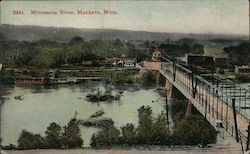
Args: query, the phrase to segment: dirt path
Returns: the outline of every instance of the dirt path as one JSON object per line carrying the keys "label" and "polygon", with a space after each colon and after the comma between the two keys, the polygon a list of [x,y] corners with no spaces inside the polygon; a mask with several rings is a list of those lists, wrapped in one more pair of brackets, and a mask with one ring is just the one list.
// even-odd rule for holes
{"label": "dirt path", "polygon": [[242,154],[241,148],[240,144],[235,143],[237,144],[223,145],[213,145],[213,147],[209,148],[203,148],[203,149],[196,147],[191,147],[187,148],[182,146],[183,147],[175,147],[170,149],[168,148],[162,149],[159,147],[152,147],[151,150],[143,149],[138,149],[132,148],[129,150],[120,149],[102,150],[82,149],[62,150],[16,150],[4,151],[7,152],[3,154],[205,154]]}

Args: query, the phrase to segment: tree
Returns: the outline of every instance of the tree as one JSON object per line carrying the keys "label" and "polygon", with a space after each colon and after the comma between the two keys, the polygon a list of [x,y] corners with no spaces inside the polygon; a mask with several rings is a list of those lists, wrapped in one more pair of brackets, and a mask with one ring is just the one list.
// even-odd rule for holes
{"label": "tree", "polygon": [[103,148],[112,147],[118,144],[119,144],[120,138],[119,139],[120,131],[118,129],[113,126],[109,126],[111,127],[103,128],[98,133],[93,135],[91,139],[91,147],[96,148]]}
{"label": "tree", "polygon": [[162,113],[158,115],[158,116],[153,124],[153,130],[152,135],[153,133],[154,144],[161,145],[165,145],[170,144],[171,140],[170,139],[171,137],[169,127],[169,122],[168,124],[166,113],[162,112]]}
{"label": "tree", "polygon": [[156,76],[152,71],[148,71],[144,73],[143,72],[142,79],[142,84],[146,87],[150,87],[155,84],[156,84]]}
{"label": "tree", "polygon": [[104,136],[109,144],[109,148],[110,147],[119,143],[119,139],[120,131],[116,128],[114,127],[115,126],[111,127],[107,129],[104,130],[105,134],[105,136]]}
{"label": "tree", "polygon": [[136,143],[135,139],[136,135],[136,130],[133,124],[130,123],[126,125],[122,127],[121,126],[122,134],[122,140],[124,144],[125,142],[125,144],[130,146],[135,144]]}
{"label": "tree", "polygon": [[214,143],[216,140],[216,132],[212,126],[202,117],[197,115],[193,115],[188,117],[187,117],[180,122],[177,127],[175,131],[175,135],[177,140],[180,144],[187,145],[194,145],[201,144],[203,147],[210,143]]}
{"label": "tree", "polygon": [[5,39],[4,35],[2,34],[4,33],[0,33],[0,41]]}
{"label": "tree", "polygon": [[193,45],[191,49],[191,52],[189,53],[196,54],[203,54],[204,52],[204,45],[198,44],[197,43]]}
{"label": "tree", "polygon": [[137,142],[140,144],[150,144],[152,140],[151,140],[153,129],[152,127],[153,123],[152,111],[150,106],[143,106],[138,109],[138,119],[139,119],[137,131]]}
{"label": "tree", "polygon": [[100,129],[101,130],[97,133],[92,135],[91,142],[91,147],[96,148],[103,148],[112,147],[119,144],[120,143],[120,139],[119,134],[120,136],[120,131],[114,126],[114,122],[110,119],[111,120],[101,120],[98,125],[98,126]]}
{"label": "tree", "polygon": [[40,134],[33,134],[29,132],[26,130],[22,130],[22,132],[18,139],[18,149],[23,149],[21,150],[28,149],[39,149],[43,148],[43,139]]}
{"label": "tree", "polygon": [[191,45],[195,43],[195,40],[194,39],[186,38],[182,38],[178,40],[177,43],[177,44],[181,46],[181,45],[188,44],[186,45]]}
{"label": "tree", "polygon": [[117,47],[121,47],[123,45],[121,41],[119,40],[121,39],[115,39],[113,42],[114,46]]}
{"label": "tree", "polygon": [[249,63],[250,59],[250,53],[249,55],[250,47],[250,42],[245,42],[247,43],[241,43],[241,44],[237,46],[233,46],[225,47],[224,49],[225,53],[229,54],[230,62],[231,64],[236,65],[247,65]]}
{"label": "tree", "polygon": [[84,41],[83,40],[83,38],[79,36],[77,36],[73,37],[70,41],[70,43],[76,43]]}
{"label": "tree", "polygon": [[66,149],[76,148],[80,148],[82,146],[83,142],[83,140],[81,138],[80,130],[79,125],[77,119],[74,118],[70,120],[68,124],[64,127],[64,132],[62,136],[62,141],[63,147],[68,148]]}
{"label": "tree", "polygon": [[53,149],[57,149],[62,147],[62,136],[61,136],[62,134],[61,130],[62,130],[61,126],[57,124],[54,122],[52,123],[48,126],[46,131],[45,133],[46,135],[44,139],[45,144],[46,148]]}

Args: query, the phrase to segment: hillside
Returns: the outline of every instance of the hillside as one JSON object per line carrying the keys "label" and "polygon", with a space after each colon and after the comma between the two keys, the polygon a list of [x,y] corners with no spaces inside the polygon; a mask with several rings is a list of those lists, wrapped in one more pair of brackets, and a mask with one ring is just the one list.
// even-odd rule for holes
{"label": "hillside", "polygon": [[91,40],[92,39],[99,39],[112,40],[116,39],[127,40],[158,40],[160,41],[168,39],[173,40],[177,40],[181,38],[189,38],[201,40],[206,40],[219,38],[228,39],[247,39],[247,36],[229,35],[207,34],[197,34],[175,33],[161,33],[157,32],[135,31],[124,30],[108,29],[86,29],[68,28],[50,27],[28,26],[24,26],[10,25],[4,24],[0,27],[1,33],[7,38],[13,40],[22,40],[31,41],[38,40],[42,39],[51,40],[66,42],[70,40],[73,36],[79,36],[85,39]]}

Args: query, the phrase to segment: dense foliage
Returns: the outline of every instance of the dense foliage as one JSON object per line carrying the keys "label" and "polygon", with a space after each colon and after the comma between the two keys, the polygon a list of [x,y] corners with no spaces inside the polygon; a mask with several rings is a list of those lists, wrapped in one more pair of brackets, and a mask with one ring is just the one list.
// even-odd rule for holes
{"label": "dense foliage", "polygon": [[148,87],[149,87],[153,86],[156,82],[156,73],[152,71],[147,71],[143,73],[142,76],[142,82],[143,86]]}
{"label": "dense foliage", "polygon": [[201,144],[204,148],[207,144],[216,142],[216,132],[212,126],[200,115],[195,115],[187,117],[180,121],[175,129],[174,133],[172,135],[169,129],[169,124],[167,120],[166,114],[163,112],[156,117],[153,117],[151,107],[147,106],[143,106],[138,109],[138,126],[136,127],[132,124],[129,123],[121,128],[121,134],[118,129],[114,127],[114,122],[110,125],[101,128],[101,131],[93,135],[91,141],[91,146],[94,148],[107,148],[119,146],[147,145],[168,145],[172,144],[177,145],[196,145]]}
{"label": "dense foliage", "polygon": [[18,67],[29,66],[39,68],[53,68],[61,66],[63,64],[70,64],[77,65],[81,64],[85,61],[94,60],[102,60],[107,58],[122,57],[132,58],[136,58],[138,62],[147,59],[151,59],[152,53],[155,48],[164,49],[167,54],[178,56],[183,56],[184,53],[203,53],[204,46],[197,43],[191,39],[182,39],[176,42],[172,42],[139,41],[126,41],[117,39],[113,40],[85,40],[78,36],[73,37],[69,42],[57,42],[45,40],[34,41],[34,42],[8,40],[4,38],[2,34],[0,36],[0,58],[3,59],[3,63],[5,67]]}
{"label": "dense foliage", "polygon": [[43,137],[39,134],[34,134],[25,130],[23,130],[19,137],[18,141],[18,145],[17,148],[20,149],[56,149],[65,148],[69,149],[74,148],[79,148],[83,145],[83,140],[81,139],[80,130],[78,123],[78,122],[79,121],[74,118],[69,121],[69,122],[65,127],[64,125],[64,130],[63,132],[61,126],[55,123],[54,122],[50,124],[45,132],[45,137]]}
{"label": "dense foliage", "polygon": [[83,140],[81,138],[80,130],[77,119],[74,118],[73,120],[72,118],[66,126],[64,126],[64,133],[62,135],[62,143],[63,147],[68,149],[73,148],[80,148],[82,146],[83,142]]}
{"label": "dense foliage", "polygon": [[111,126],[102,128],[98,133],[93,135],[91,139],[91,146],[94,148],[108,148],[116,146],[120,143],[120,139],[119,134],[120,136],[120,131],[115,127],[113,125]]}
{"label": "dense foliage", "polygon": [[153,120],[151,107],[147,106],[142,106],[142,107],[138,109],[138,117],[139,121],[138,122],[137,134],[138,138],[138,142],[141,144],[150,144],[151,139],[152,141],[153,131]]}
{"label": "dense foliage", "polygon": [[35,134],[31,133],[26,130],[23,130],[18,140],[18,149],[39,149],[43,148],[43,139],[41,135],[39,134]]}
{"label": "dense foliage", "polygon": [[245,65],[249,64],[250,60],[250,53],[249,55],[250,49],[250,42],[245,42],[247,43],[241,43],[241,44],[237,46],[233,46],[225,47],[224,49],[225,53],[229,54],[229,59],[230,57],[231,64],[236,65]]}
{"label": "dense foliage", "polygon": [[129,123],[125,125],[126,126],[121,127],[122,136],[121,140],[123,144],[130,146],[134,145],[136,142],[136,129],[134,125],[134,124]]}
{"label": "dense foliage", "polygon": [[47,128],[46,133],[45,131],[46,136],[44,137],[44,141],[45,147],[53,149],[57,149],[62,147],[62,131],[61,126],[53,122],[53,123],[50,124]]}
{"label": "dense foliage", "polygon": [[110,41],[106,40],[92,40],[86,41],[81,38],[76,36],[77,37],[72,38],[70,42],[67,43],[55,42],[44,40],[37,41],[33,42],[19,41],[14,41],[8,40],[3,37],[0,38],[1,55],[0,56],[4,57],[4,66],[9,67],[31,66],[41,68],[50,68],[57,67],[63,64],[80,64],[84,61],[93,60],[100,60],[105,58],[120,57],[132,57],[137,58],[138,61],[152,57],[151,56],[151,51],[148,49],[128,42],[117,40]]}
{"label": "dense foliage", "polygon": [[210,143],[214,143],[216,140],[216,132],[212,126],[201,116],[194,115],[185,118],[180,122],[175,130],[175,135],[177,144],[188,145],[194,145],[201,144],[202,146],[203,147]]}
{"label": "dense foliage", "polygon": [[173,44],[165,43],[160,44],[158,48],[163,49],[166,53],[166,54],[170,56],[174,56],[178,57],[182,56],[186,53],[199,54],[203,54],[204,52],[204,45],[198,44],[195,40],[187,38],[184,38],[177,41],[177,42]]}
{"label": "dense foliage", "polygon": [[[155,117],[152,116],[152,110],[150,106],[141,106],[138,110],[138,125],[136,128],[134,124],[129,123],[123,126],[119,129],[115,127],[114,123],[111,119],[107,120],[101,120],[96,123],[92,123],[89,127],[96,127],[101,130],[92,135],[91,142],[90,144],[92,148],[96,148],[98,149],[103,148],[122,147],[126,146],[145,145],[149,146],[152,145],[184,145],[196,145],[201,144],[203,147],[210,143],[214,143],[216,139],[216,132],[212,126],[202,117],[198,115],[193,115],[185,118],[180,121],[175,129],[174,133],[172,135],[169,128],[169,123],[166,116],[166,113],[163,112]],[[80,132],[79,124],[86,126],[82,120],[77,120],[74,118],[69,121],[69,123],[62,128],[57,124],[53,122],[48,126],[44,138],[39,134],[34,134],[25,130],[22,131],[18,140],[18,149],[59,149],[64,148],[68,149],[73,148],[81,148],[83,143]],[[14,149],[15,148],[14,144],[4,148]]]}
{"label": "dense foliage", "polygon": [[91,146],[95,148],[106,148],[113,147],[119,145],[125,146],[140,145],[165,145],[170,143],[170,133],[166,116],[165,112],[159,115],[155,118],[152,116],[152,112],[151,107],[147,106],[143,106],[138,109],[138,116],[139,120],[138,127],[135,127],[133,124],[129,123],[121,128],[121,133],[119,129],[115,128],[113,124],[106,127],[102,127],[100,131],[96,134],[93,135],[91,141]]}

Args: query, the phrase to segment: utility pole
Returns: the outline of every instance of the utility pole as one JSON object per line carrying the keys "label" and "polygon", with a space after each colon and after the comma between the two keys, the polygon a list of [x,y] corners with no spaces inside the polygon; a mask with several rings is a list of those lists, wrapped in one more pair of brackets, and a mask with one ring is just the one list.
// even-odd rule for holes
{"label": "utility pole", "polygon": [[247,139],[246,151],[250,150],[249,148],[250,142],[250,122],[249,120],[248,131],[247,129],[248,134]]}
{"label": "utility pole", "polygon": [[208,103],[206,98],[205,103],[205,120],[207,117],[207,105]]}
{"label": "utility pole", "polygon": [[237,116],[235,104],[235,98],[233,98],[232,101],[233,112],[234,118],[235,133],[236,142],[239,142],[238,129],[237,120]]}
{"label": "utility pole", "polygon": [[168,90],[166,88],[165,93],[166,97],[165,95],[166,99],[166,113],[168,126],[169,128],[169,114],[168,101]]}
{"label": "utility pole", "polygon": [[173,80],[175,83],[176,75],[176,61],[174,57],[173,58]]}

